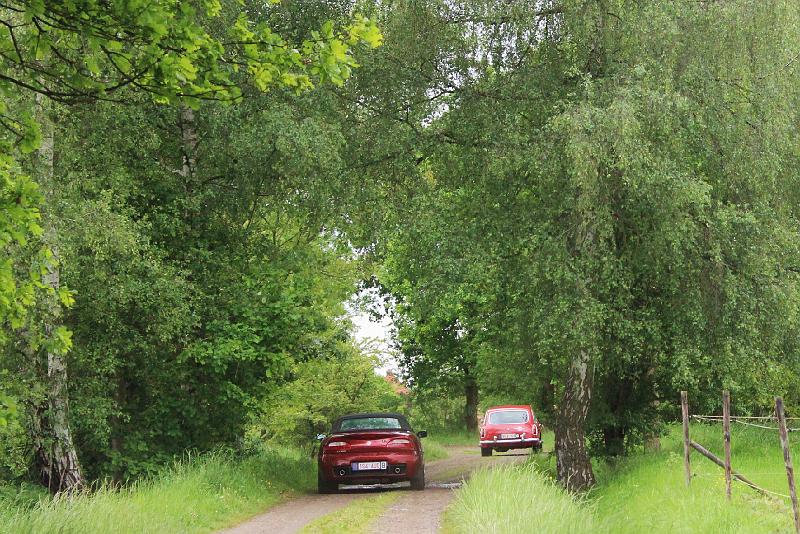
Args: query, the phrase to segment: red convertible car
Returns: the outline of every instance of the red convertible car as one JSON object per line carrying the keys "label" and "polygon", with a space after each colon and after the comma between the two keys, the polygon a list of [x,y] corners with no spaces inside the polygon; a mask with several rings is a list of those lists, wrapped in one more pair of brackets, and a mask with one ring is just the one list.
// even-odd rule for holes
{"label": "red convertible car", "polygon": [[322,440],[318,457],[318,493],[332,493],[338,491],[339,484],[385,484],[410,481],[412,490],[424,490],[425,482],[423,452],[420,440],[428,434],[424,431],[414,433],[405,417],[396,413],[364,413],[344,416],[335,421],[330,434],[317,436]]}
{"label": "red convertible car", "polygon": [[493,451],[505,452],[510,449],[531,448],[535,450],[541,450],[542,445],[541,432],[541,423],[537,421],[530,405],[508,405],[488,408],[480,428],[480,443],[482,456],[491,456]]}

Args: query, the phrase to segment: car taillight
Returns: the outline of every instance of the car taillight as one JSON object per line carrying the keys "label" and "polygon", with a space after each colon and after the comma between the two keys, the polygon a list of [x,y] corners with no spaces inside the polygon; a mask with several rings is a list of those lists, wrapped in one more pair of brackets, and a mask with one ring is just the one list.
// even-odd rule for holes
{"label": "car taillight", "polygon": [[328,448],[343,447],[347,445],[347,442],[341,441],[331,441],[333,442],[329,442],[326,446]]}
{"label": "car taillight", "polygon": [[389,442],[388,446],[391,447],[401,447],[405,448],[409,447],[413,445],[412,441],[407,439],[396,439]]}

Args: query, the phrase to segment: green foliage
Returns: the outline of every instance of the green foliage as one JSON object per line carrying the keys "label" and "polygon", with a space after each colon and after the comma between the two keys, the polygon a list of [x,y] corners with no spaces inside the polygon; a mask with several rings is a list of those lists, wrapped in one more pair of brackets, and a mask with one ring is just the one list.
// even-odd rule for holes
{"label": "green foliage", "polygon": [[425,429],[429,431],[451,433],[463,430],[464,416],[464,402],[460,395],[452,395],[449,391],[445,391],[419,388],[414,390],[411,397],[409,418],[414,428]]}
{"label": "green foliage", "polygon": [[[64,2],[53,3],[19,2],[8,5],[8,30],[2,37],[4,80],[2,89],[8,91],[15,87],[38,92],[59,100],[87,97],[109,99],[117,92],[130,86],[152,93],[156,101],[167,103],[185,102],[195,107],[203,99],[234,100],[241,96],[241,90],[231,76],[240,69],[247,71],[260,91],[281,85],[303,90],[312,87],[315,79],[341,84],[356,64],[349,48],[362,42],[373,48],[381,44],[381,35],[373,22],[359,15],[338,32],[328,23],[302,43],[291,44],[237,4],[215,0],[189,4],[179,4],[171,0],[143,3],[108,4],[89,0],[80,3]],[[222,34],[217,35],[217,22],[233,21]]]}
{"label": "green foliage", "polygon": [[400,411],[403,400],[384,378],[375,374],[376,359],[351,345],[339,342],[336,348],[338,354],[328,358],[311,360],[297,365],[292,380],[263,401],[258,418],[249,430],[250,439],[273,439],[280,442],[306,446],[312,443],[317,434],[329,432],[333,421],[340,416],[356,412],[385,411]]}
{"label": "green foliage", "polygon": [[13,255],[9,254],[14,245],[24,246],[30,236],[37,236],[41,234],[39,206],[42,197],[35,183],[26,175],[22,173],[18,165],[7,152],[9,145],[0,138],[0,343],[4,343],[7,339],[8,328],[18,328],[23,324],[26,310],[33,304],[36,284],[39,280],[38,274],[34,269],[26,276],[21,277],[15,274]]}
{"label": "green foliage", "polygon": [[[163,162],[181,165],[175,130],[161,130],[158,124],[176,124],[173,111],[149,106],[122,110],[102,105],[71,113],[65,121],[58,168],[66,178],[59,204],[62,221],[87,221],[78,227],[63,225],[63,278],[76,292],[74,309],[67,314],[67,322],[74,332],[74,348],[70,356],[71,408],[79,447],[91,477],[112,476],[124,480],[152,472],[188,447],[205,451],[221,444],[236,445],[252,409],[289,378],[296,362],[326,357],[348,343],[348,335],[333,319],[343,313],[342,304],[355,288],[355,273],[331,236],[319,234],[317,224],[327,219],[328,192],[302,181],[310,172],[326,178],[339,165],[335,129],[319,120],[297,118],[286,105],[275,105],[252,123],[246,120],[254,110],[247,103],[233,110],[210,105],[198,111],[197,129],[205,128],[204,141],[221,149],[196,155],[200,165],[190,177],[174,174]],[[116,145],[105,146],[105,139],[120,122],[138,130],[135,138],[120,130]],[[267,155],[246,147],[263,142],[264,134],[280,148]],[[277,95],[269,100],[296,99],[289,95]]]}
{"label": "green foliage", "polygon": [[[328,229],[345,186],[336,175],[342,164],[342,138],[326,94],[294,94],[312,81],[342,83],[355,65],[350,49],[360,43],[378,46],[380,34],[368,19],[318,10],[319,27],[333,17],[317,40],[310,33],[281,23],[280,30],[314,49],[292,52],[266,22],[287,8],[272,6],[237,19],[239,38],[268,38],[271,43],[231,44],[217,74],[195,63],[196,79],[188,56],[204,53],[204,41],[160,58],[159,74],[135,93],[124,90],[124,99],[136,105],[123,107],[92,102],[54,109],[56,189],[48,193],[48,220],[58,238],[61,281],[72,289],[58,294],[63,305],[75,304],[64,315],[65,327],[55,331],[59,349],[73,348],[68,357],[71,418],[79,454],[89,478],[111,477],[123,481],[154,472],[188,448],[203,450],[239,442],[248,415],[264,396],[290,378],[294,363],[329,355],[337,343],[346,345],[348,335],[335,323],[355,285],[355,273],[337,235]],[[260,89],[289,87],[264,96],[252,95],[239,106],[204,105],[190,96],[193,87],[213,82],[213,75],[225,75],[246,89],[246,78],[232,69],[236,50],[249,57],[249,77],[260,77]],[[17,399],[26,406],[44,395],[32,365],[8,345],[0,361],[25,387]],[[213,41],[219,27],[188,10],[175,16],[190,26],[173,28],[152,43],[158,47],[204,27]],[[172,108],[153,106],[141,91],[195,107],[197,120],[190,125]],[[192,128],[202,141],[190,155],[197,164],[184,174],[185,127]],[[297,70],[288,63],[267,66],[267,54],[301,54]],[[239,94],[237,86],[221,86],[197,98],[218,100]],[[80,72],[88,78],[109,80],[102,57],[95,68]],[[227,3],[218,15],[222,20],[243,9]],[[113,50],[110,59],[120,59],[134,39]],[[315,58],[325,62],[326,72],[314,73]],[[140,23],[161,25],[170,16]],[[53,55],[41,60],[58,63]],[[153,9],[170,9],[169,2]],[[99,5],[91,9],[118,9]]]}
{"label": "green foliage", "polygon": [[0,389],[0,426],[4,427],[8,425],[9,420],[14,418],[17,414],[17,406],[14,398],[6,394]]}
{"label": "green foliage", "polygon": [[4,373],[0,372],[0,486],[3,480],[13,480],[18,479],[27,473],[29,465],[29,442],[23,424],[23,419],[20,414],[18,400],[10,393],[17,393],[17,388],[6,391],[3,390],[1,384],[9,379]]}
{"label": "green foliage", "polygon": [[[380,54],[415,57],[409,63],[439,65],[437,72],[390,71],[404,83],[408,120],[392,113],[392,97],[386,94],[371,110],[390,140],[404,140],[400,154],[377,142],[360,147],[383,163],[373,173],[404,177],[378,192],[387,195],[384,231],[376,231],[376,252],[384,269],[377,277],[398,299],[406,368],[435,380],[458,367],[459,358],[472,358],[484,395],[530,402],[548,419],[560,401],[571,360],[577,354],[591,354],[594,388],[589,424],[596,451],[615,455],[660,430],[663,419],[674,416],[678,390],[689,389],[697,409],[717,410],[719,389],[730,388],[742,399],[742,411],[768,410],[770,394],[787,394],[798,372],[797,179],[797,70],[786,50],[796,48],[800,21],[787,2],[732,2],[711,5],[612,2],[603,6],[579,0],[559,3],[557,13],[536,16],[512,2],[396,8]],[[476,29],[453,34],[448,19],[471,20]],[[369,83],[382,65],[372,65],[356,75],[362,87]],[[537,35],[535,46],[520,41],[524,35]],[[391,33],[395,25],[405,27],[407,34]],[[443,360],[445,368],[420,364]],[[485,21],[504,20],[502,29]]]}
{"label": "green foliage", "polygon": [[[315,81],[341,85],[357,65],[351,48],[362,43],[373,48],[381,45],[381,35],[374,22],[358,14],[337,31],[331,21],[297,45],[288,42],[261,20],[256,20],[240,4],[207,0],[196,3],[178,3],[173,0],[108,4],[91,0],[79,2],[18,2],[7,5],[3,18],[5,30],[0,37],[0,94],[4,101],[0,106],[0,209],[0,327],[3,343],[8,326],[13,329],[21,327],[27,309],[33,305],[39,275],[34,271],[30,278],[15,276],[10,244],[23,244],[28,236],[42,233],[38,225],[40,197],[33,182],[19,171],[16,156],[34,151],[42,139],[34,114],[33,94],[64,102],[126,99],[130,90],[148,94],[158,103],[183,104],[196,109],[204,100],[235,101],[242,97],[241,83],[236,74],[241,68],[259,90],[266,91],[274,87],[288,87],[299,92],[313,87]],[[68,351],[70,343],[65,331],[52,340],[58,350]],[[217,35],[220,26],[228,30]],[[59,295],[67,303],[68,295]]]}

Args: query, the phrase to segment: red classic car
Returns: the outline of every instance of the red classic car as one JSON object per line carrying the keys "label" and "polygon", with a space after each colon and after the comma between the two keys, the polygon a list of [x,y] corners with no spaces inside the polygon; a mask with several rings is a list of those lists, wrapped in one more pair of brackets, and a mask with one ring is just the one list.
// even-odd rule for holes
{"label": "red classic car", "polygon": [[537,421],[534,413],[529,405],[507,405],[491,407],[487,410],[480,428],[480,443],[482,456],[491,456],[493,450],[499,452],[505,452],[510,449],[531,448],[535,450],[541,450],[542,445],[541,432],[541,423]]}
{"label": "red classic car", "polygon": [[339,484],[383,484],[410,481],[412,490],[424,490],[425,482],[423,452],[420,440],[428,434],[424,431],[414,433],[404,415],[393,413],[364,413],[344,416],[335,421],[330,434],[317,436],[322,440],[318,457],[318,493],[332,493],[338,491]]}

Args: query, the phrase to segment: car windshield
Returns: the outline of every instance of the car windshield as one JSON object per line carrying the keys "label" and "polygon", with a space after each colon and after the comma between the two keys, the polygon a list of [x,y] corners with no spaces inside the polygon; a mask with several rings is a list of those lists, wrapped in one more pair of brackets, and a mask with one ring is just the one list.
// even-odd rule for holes
{"label": "car windshield", "polygon": [[400,421],[394,417],[366,417],[362,418],[342,419],[339,430],[343,431],[352,430],[398,430],[402,428]]}
{"label": "car windshield", "polygon": [[505,410],[503,411],[498,411],[490,412],[488,418],[488,424],[513,424],[528,423],[528,413],[523,410]]}

